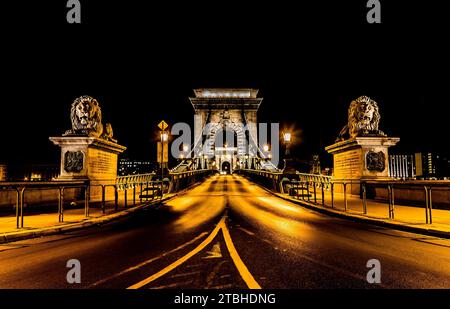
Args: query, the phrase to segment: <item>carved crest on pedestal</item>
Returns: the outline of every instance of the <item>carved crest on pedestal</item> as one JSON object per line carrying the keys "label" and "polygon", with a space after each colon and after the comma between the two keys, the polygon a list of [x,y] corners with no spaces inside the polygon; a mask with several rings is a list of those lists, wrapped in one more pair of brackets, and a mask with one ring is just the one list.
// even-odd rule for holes
{"label": "carved crest on pedestal", "polygon": [[83,169],[84,155],[82,151],[67,151],[64,156],[64,170],[69,173],[78,173],[82,171]]}
{"label": "carved crest on pedestal", "polygon": [[385,170],[386,166],[386,157],[383,151],[376,152],[371,150],[367,152],[366,157],[366,169],[370,171],[378,172],[382,172]]}

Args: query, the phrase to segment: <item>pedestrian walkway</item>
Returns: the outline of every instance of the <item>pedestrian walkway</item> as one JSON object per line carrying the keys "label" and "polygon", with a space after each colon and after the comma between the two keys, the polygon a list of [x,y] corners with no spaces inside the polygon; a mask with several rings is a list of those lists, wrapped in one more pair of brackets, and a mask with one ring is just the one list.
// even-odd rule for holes
{"label": "pedestrian walkway", "polygon": [[[107,209],[104,214],[100,208],[91,208],[89,212],[89,217],[85,216],[84,208],[66,210],[64,213],[64,222],[58,222],[58,212],[51,213],[31,214],[24,216],[24,226],[22,230],[38,229],[48,227],[61,226],[73,223],[85,221],[90,218],[97,218],[102,216],[111,214],[116,212],[113,208]],[[17,230],[16,226],[17,220],[15,214],[10,214],[12,215],[0,217],[0,234],[4,234],[18,231]],[[123,210],[123,208],[118,210],[119,211]]]}
{"label": "pedestrian walkway", "polygon": [[[340,193],[334,193],[334,207],[331,207],[331,194],[328,190],[324,192],[324,203],[322,203],[322,193],[318,190],[316,193],[316,199],[315,201],[313,192],[310,193],[309,202],[311,205],[331,211],[341,212],[353,216],[362,217],[378,221],[395,223],[413,227],[450,233],[450,210],[432,209],[432,224],[426,224],[425,207],[404,205],[400,204],[394,206],[394,219],[389,219],[389,207],[387,202],[367,200],[367,213],[364,215],[363,200],[359,196],[347,195],[347,212],[345,209],[344,194]],[[288,196],[287,194],[276,194],[285,199],[296,201],[303,201],[308,202],[308,198],[305,191],[305,197]]]}
{"label": "pedestrian walkway", "polygon": [[59,222],[58,212],[46,213],[24,213],[23,228],[17,228],[17,219],[15,213],[8,214],[0,216],[0,243],[13,241],[53,234],[106,223],[126,216],[131,213],[147,207],[153,207],[153,205],[165,202],[174,197],[176,193],[170,194],[165,194],[163,199],[157,199],[126,207],[119,206],[116,211],[115,207],[106,207],[105,212],[99,207],[90,207],[88,216],[85,216],[85,208],[69,209],[64,210],[64,218],[63,222]]}

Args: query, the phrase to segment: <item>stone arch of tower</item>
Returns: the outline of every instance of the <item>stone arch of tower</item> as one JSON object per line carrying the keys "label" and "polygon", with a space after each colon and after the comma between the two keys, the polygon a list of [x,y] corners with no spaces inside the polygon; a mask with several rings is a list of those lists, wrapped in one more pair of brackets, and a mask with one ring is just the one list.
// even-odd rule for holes
{"label": "stone arch of tower", "polygon": [[206,130],[205,134],[207,138],[204,144],[204,154],[210,156],[214,156],[214,149],[217,133],[222,130],[230,130],[237,134],[237,156],[244,156],[247,152],[247,139],[245,131],[244,123],[238,123],[231,121],[222,121],[217,123],[210,123],[206,125],[204,129]]}

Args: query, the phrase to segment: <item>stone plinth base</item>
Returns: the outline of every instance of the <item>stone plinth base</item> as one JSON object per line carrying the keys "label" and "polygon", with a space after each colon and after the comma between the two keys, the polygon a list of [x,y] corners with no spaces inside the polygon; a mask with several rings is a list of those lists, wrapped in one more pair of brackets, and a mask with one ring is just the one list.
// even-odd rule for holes
{"label": "stone plinth base", "polygon": [[68,136],[66,137],[50,137],[50,140],[56,145],[61,146],[60,180],[89,180],[91,185],[91,199],[96,200],[101,196],[101,189],[100,184],[115,184],[117,173],[118,155],[127,149],[122,145],[99,138],[84,136]]}
{"label": "stone plinth base", "polygon": [[[325,148],[325,150],[333,155],[333,175],[336,180],[346,179],[347,180],[351,179],[357,181],[365,180],[386,179],[389,177],[388,170],[388,148],[397,144],[400,139],[395,137],[357,137],[355,138],[336,143]],[[348,192],[356,195],[360,194],[360,185],[351,185]],[[336,185],[335,188],[340,192],[341,185]]]}

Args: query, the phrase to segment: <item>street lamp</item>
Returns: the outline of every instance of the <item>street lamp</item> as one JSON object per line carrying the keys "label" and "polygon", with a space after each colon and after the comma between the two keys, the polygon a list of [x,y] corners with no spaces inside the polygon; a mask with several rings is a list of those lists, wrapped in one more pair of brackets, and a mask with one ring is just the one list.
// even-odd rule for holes
{"label": "street lamp", "polygon": [[283,132],[283,137],[285,145],[286,145],[285,154],[286,157],[290,156],[290,152],[289,148],[291,141],[291,133],[289,132],[285,132],[284,134]]}
{"label": "street lamp", "polygon": [[269,150],[269,145],[265,144],[263,147],[263,151],[266,152],[270,151]]}
{"label": "street lamp", "polygon": [[183,152],[187,153],[189,149],[188,145],[183,145]]}
{"label": "street lamp", "polygon": [[284,132],[283,134],[283,138],[285,145],[285,153],[284,164],[283,173],[286,174],[290,174],[294,173],[295,175],[296,171],[295,168],[292,167],[292,160],[290,154],[290,145],[292,140],[292,136],[290,132]]}
{"label": "street lamp", "polygon": [[160,136],[161,138],[161,142],[167,142],[168,140],[168,133],[164,131],[162,131]]}

